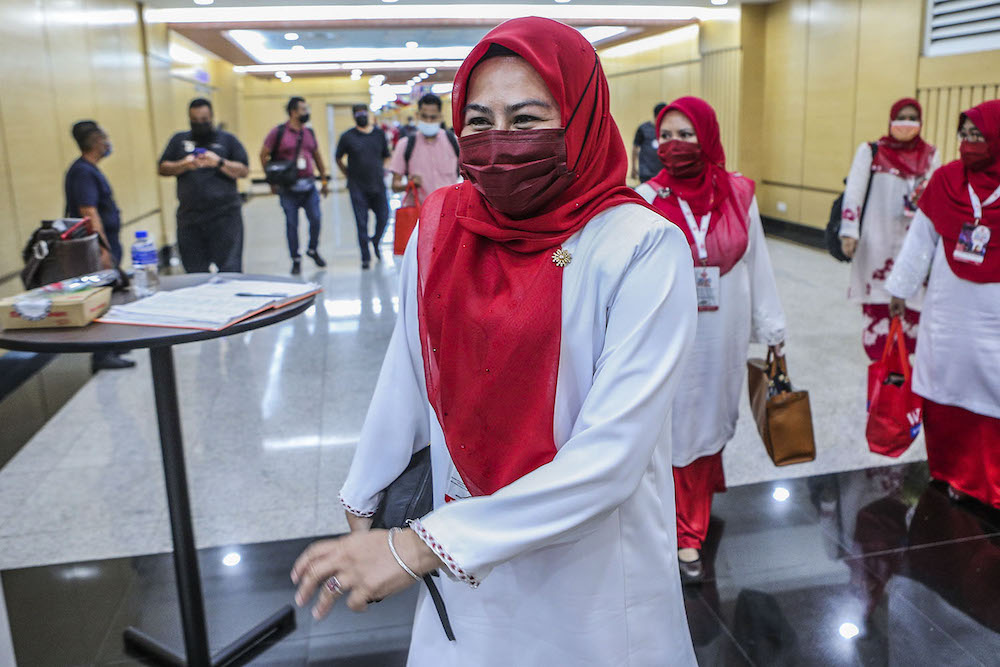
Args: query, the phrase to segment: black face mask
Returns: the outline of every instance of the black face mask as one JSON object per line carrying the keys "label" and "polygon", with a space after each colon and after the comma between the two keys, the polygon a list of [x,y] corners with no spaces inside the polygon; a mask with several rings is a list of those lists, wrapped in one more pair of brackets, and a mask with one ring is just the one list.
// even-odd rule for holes
{"label": "black face mask", "polygon": [[366,127],[369,122],[369,118],[368,114],[363,113],[355,114],[355,118],[356,124],[360,127]]}
{"label": "black face mask", "polygon": [[198,141],[204,140],[210,137],[213,131],[213,124],[210,122],[191,122],[190,125],[193,138]]}
{"label": "black face mask", "polygon": [[299,122],[303,124],[307,123],[310,119],[310,113],[306,113],[301,115],[298,118]]}

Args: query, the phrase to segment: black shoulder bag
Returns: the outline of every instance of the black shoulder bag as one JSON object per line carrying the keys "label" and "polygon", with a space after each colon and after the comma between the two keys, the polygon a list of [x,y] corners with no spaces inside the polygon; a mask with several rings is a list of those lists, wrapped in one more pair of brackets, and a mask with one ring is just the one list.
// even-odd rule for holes
{"label": "black shoulder bag", "polygon": [[[372,528],[385,529],[396,527],[405,528],[409,520],[418,519],[431,512],[433,508],[433,491],[430,446],[426,446],[412,456],[407,467],[384,491],[380,502],[372,519]],[[443,600],[432,578],[440,575],[436,571],[423,577],[447,637],[451,641],[456,641]]]}
{"label": "black shoulder bag", "polygon": [[[825,231],[825,242],[829,253],[840,262],[848,262],[852,260],[844,254],[841,248],[840,233],[843,201],[845,193],[841,193],[833,203],[831,208],[829,221]],[[869,176],[858,222],[859,226],[859,236],[870,193],[873,173],[869,170]],[[875,141],[868,144],[871,150],[873,163],[878,150],[878,145]],[[846,186],[846,178],[844,181]]]}
{"label": "black shoulder bag", "polygon": [[297,161],[305,132],[307,128],[303,127],[298,138],[294,155],[291,160],[275,160],[287,125],[283,124],[278,127],[276,138],[270,154],[270,159],[265,167],[265,179],[268,184],[277,186],[290,187],[295,184],[298,179],[298,172]]}

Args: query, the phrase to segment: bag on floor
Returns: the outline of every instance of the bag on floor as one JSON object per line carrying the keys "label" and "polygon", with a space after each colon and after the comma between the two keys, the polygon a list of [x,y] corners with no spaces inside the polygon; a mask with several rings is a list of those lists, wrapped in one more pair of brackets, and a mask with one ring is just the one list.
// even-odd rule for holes
{"label": "bag on floor", "polygon": [[752,413],[767,452],[775,465],[780,466],[811,461],[815,459],[815,444],[808,391],[793,391],[788,375],[785,357],[778,357],[769,349],[767,359],[749,359],[748,364],[748,384]]}
{"label": "bag on floor", "polygon": [[410,237],[418,221],[421,203],[418,197],[416,184],[409,182],[403,197],[404,204],[411,193],[413,197],[413,205],[400,207],[396,212],[395,220],[394,255],[403,255]]}
{"label": "bag on floor", "polygon": [[912,372],[900,318],[894,317],[891,322],[889,334],[883,352],[882,358],[869,366],[868,385],[868,417],[866,436],[871,452],[897,458],[907,450],[920,431],[922,420],[922,398],[912,392]]}

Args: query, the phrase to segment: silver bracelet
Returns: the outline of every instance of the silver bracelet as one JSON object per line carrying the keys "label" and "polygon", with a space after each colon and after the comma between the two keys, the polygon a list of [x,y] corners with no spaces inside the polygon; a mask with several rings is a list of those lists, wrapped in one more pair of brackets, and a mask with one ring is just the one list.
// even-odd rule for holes
{"label": "silver bracelet", "polygon": [[388,546],[393,556],[401,568],[415,580],[420,582],[421,578],[406,565],[399,555],[394,545],[394,536],[397,532],[401,532],[402,529],[398,527],[392,527],[388,533]]}

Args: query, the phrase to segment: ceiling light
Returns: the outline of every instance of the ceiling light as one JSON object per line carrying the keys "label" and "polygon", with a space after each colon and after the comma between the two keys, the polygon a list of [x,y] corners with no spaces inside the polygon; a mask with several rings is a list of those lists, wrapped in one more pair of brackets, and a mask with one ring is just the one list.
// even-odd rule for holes
{"label": "ceiling light", "polygon": [[280,79],[285,77],[287,75],[285,71],[279,70],[274,73],[275,77]]}
{"label": "ceiling light", "polygon": [[428,60],[445,59],[464,59],[471,51],[474,45],[459,45],[419,48],[418,42],[407,42],[405,47],[338,47],[316,48],[292,52],[287,49],[273,48],[269,43],[266,35],[258,30],[240,30],[225,31],[224,35],[243,50],[256,62],[267,64],[280,64],[288,62],[349,62],[382,61],[412,59]]}
{"label": "ceiling light", "polygon": [[321,63],[292,63],[245,65],[233,65],[233,71],[240,73],[272,73],[283,70],[289,72],[307,72],[349,71],[355,68],[360,68],[364,70],[410,70],[432,66],[441,69],[457,69],[462,65],[462,60],[437,60],[433,61],[373,61],[346,63],[327,62]]}
{"label": "ceiling light", "polygon": [[176,43],[170,43],[168,50],[168,54],[171,60],[175,62],[190,65],[197,65],[202,63],[206,60],[200,53]]}
{"label": "ceiling light", "polygon": [[783,502],[787,500],[790,496],[790,492],[786,488],[782,487],[776,487],[773,492],[772,496],[775,500],[779,502]]}
{"label": "ceiling light", "polygon": [[241,562],[241,558],[240,554],[235,552],[230,552],[225,555],[222,560],[223,564],[229,567],[233,567]]}
{"label": "ceiling light", "polygon": [[292,77],[287,75],[279,79],[284,83],[289,83],[292,81]]}
{"label": "ceiling light", "polygon": [[839,628],[839,634],[846,639],[851,639],[858,635],[860,631],[858,627],[855,624],[848,622],[842,624]]}
{"label": "ceiling light", "polygon": [[305,46],[304,46],[300,44],[296,44],[291,47],[291,50],[295,52],[303,52],[306,50]]}
{"label": "ceiling light", "polygon": [[276,2],[270,6],[144,9],[143,16],[147,23],[242,23],[259,22],[320,21],[335,23],[354,20],[443,20],[472,19],[497,22],[523,16],[532,15],[564,21],[606,21],[611,23],[628,20],[648,21],[652,18],[659,21],[680,20],[739,20],[740,10],[732,7],[716,8],[671,5],[651,7],[647,4],[615,4],[609,1],[602,4],[562,4],[540,5],[523,2],[512,4],[497,3],[489,4],[403,4],[398,7],[365,4],[349,5],[282,5]]}
{"label": "ceiling light", "polygon": [[204,6],[212,5],[214,1],[215,0],[193,0],[194,4]]}
{"label": "ceiling light", "polygon": [[624,57],[634,55],[638,53],[668,45],[681,43],[688,40],[697,39],[699,34],[699,27],[696,23],[649,37],[639,39],[605,49],[600,52],[601,57]]}
{"label": "ceiling light", "polygon": [[382,0],[382,2],[391,4],[396,2],[399,0]]}
{"label": "ceiling light", "polygon": [[432,67],[428,67],[425,71],[430,75],[432,75],[436,73],[437,72],[436,68]]}
{"label": "ceiling light", "polygon": [[728,0],[711,0],[711,4],[714,5],[719,6],[728,4]]}
{"label": "ceiling light", "polygon": [[570,2],[572,0],[555,0],[556,3],[563,4]]}
{"label": "ceiling light", "polygon": [[405,47],[408,49],[413,49],[418,48],[419,45],[418,42],[410,40],[405,43]]}
{"label": "ceiling light", "polygon": [[293,32],[289,32],[284,34],[284,39],[290,41],[295,41],[299,39],[299,37],[298,33]]}
{"label": "ceiling light", "polygon": [[423,72],[418,75],[418,76],[420,80],[424,80],[428,78],[430,76],[425,72]]}
{"label": "ceiling light", "polygon": [[353,69],[351,73],[352,75],[356,75],[360,77],[363,73],[363,69],[355,68],[357,69]]}
{"label": "ceiling light", "polygon": [[444,94],[448,94],[452,92],[453,84],[451,83],[440,83],[436,84],[433,84],[431,88],[432,93],[440,95]]}
{"label": "ceiling light", "polygon": [[622,26],[594,26],[583,28],[578,31],[592,44],[621,34],[627,31],[627,28]]}

